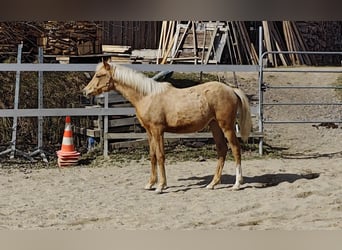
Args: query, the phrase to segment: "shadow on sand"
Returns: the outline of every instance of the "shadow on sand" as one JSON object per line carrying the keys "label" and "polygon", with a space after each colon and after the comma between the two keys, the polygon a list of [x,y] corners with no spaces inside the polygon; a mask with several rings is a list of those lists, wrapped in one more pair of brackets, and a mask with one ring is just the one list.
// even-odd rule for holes
{"label": "shadow on sand", "polygon": [[[266,174],[258,176],[248,177],[250,176],[244,176],[244,182],[241,186],[241,190],[248,188],[265,188],[269,187],[276,186],[281,183],[285,182],[292,183],[298,180],[305,179],[309,180],[318,178],[321,175],[318,173],[296,174],[288,173],[278,173],[274,174]],[[172,186],[172,188],[179,188],[172,192],[183,192],[198,188],[205,188],[207,184],[209,184],[212,179],[213,175],[207,175],[205,176],[197,177],[181,178],[177,180],[181,182],[184,181],[195,181],[194,183],[185,185],[176,186]],[[221,184],[216,186],[215,189],[224,189],[231,188],[235,181],[235,176],[231,175],[224,174],[221,178]]]}

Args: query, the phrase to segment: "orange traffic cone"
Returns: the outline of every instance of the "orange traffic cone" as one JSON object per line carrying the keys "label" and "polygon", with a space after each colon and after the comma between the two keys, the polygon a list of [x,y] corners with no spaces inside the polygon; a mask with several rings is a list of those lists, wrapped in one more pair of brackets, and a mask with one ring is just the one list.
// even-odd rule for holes
{"label": "orange traffic cone", "polygon": [[71,126],[71,120],[70,116],[66,116],[66,122],[62,143],[61,150],[57,151],[58,161],[58,166],[60,167],[76,165],[78,162],[80,155],[80,153],[76,151],[73,142],[73,136]]}

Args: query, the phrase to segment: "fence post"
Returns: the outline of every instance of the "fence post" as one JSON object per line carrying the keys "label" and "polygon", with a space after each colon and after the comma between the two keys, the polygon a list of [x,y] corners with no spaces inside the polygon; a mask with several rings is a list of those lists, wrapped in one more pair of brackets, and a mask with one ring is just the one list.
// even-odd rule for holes
{"label": "fence post", "polygon": [[[37,150],[36,150],[29,155],[33,156],[39,153],[44,162],[48,162],[46,155],[42,148],[43,148],[43,126],[44,118],[40,115],[38,118],[38,125],[37,144]],[[42,109],[43,107],[43,90],[44,86],[43,71],[38,71],[38,109]],[[43,48],[39,46],[38,51],[38,63],[43,63]]]}
{"label": "fence post", "polygon": [[[104,152],[104,157],[108,157],[108,136],[107,138],[108,132],[108,115],[105,115],[104,118],[103,130],[104,144],[104,149],[103,154]],[[108,108],[109,104],[109,96],[107,91],[105,94],[104,92],[104,106],[107,110]]]}
{"label": "fence post", "polygon": [[[258,125],[260,134],[263,135],[263,92],[262,88],[263,80],[263,30],[261,25],[259,28],[259,85],[258,83],[259,88],[258,89],[259,95],[258,118]],[[263,155],[263,138],[262,136],[259,140],[259,154],[262,155]]]}
{"label": "fence post", "polygon": [[[0,155],[4,155],[10,153],[10,159],[13,159],[15,156],[16,151],[19,154],[32,161],[33,159],[28,154],[16,149],[17,132],[18,120],[18,115],[17,115],[15,111],[13,117],[12,134],[11,144],[10,148],[2,152],[0,152]],[[21,71],[17,69],[16,74],[15,90],[14,107],[14,111],[18,110],[19,106],[20,80]],[[17,64],[21,64],[23,43],[22,42],[18,45]]]}

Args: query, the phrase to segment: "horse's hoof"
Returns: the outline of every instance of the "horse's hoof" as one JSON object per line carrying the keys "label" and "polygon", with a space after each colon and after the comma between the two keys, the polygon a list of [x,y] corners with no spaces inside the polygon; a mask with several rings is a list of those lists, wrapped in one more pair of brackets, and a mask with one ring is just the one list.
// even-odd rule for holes
{"label": "horse's hoof", "polygon": [[214,189],[214,185],[210,184],[209,183],[206,187],[206,189]]}
{"label": "horse's hoof", "polygon": [[238,191],[240,188],[240,184],[234,184],[232,188],[233,191]]}
{"label": "horse's hoof", "polygon": [[160,194],[164,192],[162,191],[168,188],[166,185],[157,185],[159,186],[155,189],[155,193]]}
{"label": "horse's hoof", "polygon": [[152,190],[153,185],[152,184],[148,184],[143,188],[146,190]]}
{"label": "horse's hoof", "polygon": [[160,188],[156,188],[155,191],[156,194],[162,194],[163,190]]}

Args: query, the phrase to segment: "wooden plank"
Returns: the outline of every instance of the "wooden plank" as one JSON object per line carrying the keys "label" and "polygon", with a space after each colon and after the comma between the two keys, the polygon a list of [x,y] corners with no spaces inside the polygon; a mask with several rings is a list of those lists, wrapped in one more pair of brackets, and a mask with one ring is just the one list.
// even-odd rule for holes
{"label": "wooden plank", "polygon": [[165,28],[165,27],[164,23],[167,21],[163,21],[162,23],[161,32],[159,40],[158,51],[157,55],[156,64],[159,64],[159,59],[162,58],[163,55],[162,50],[163,47],[161,46],[163,45],[162,40]]}
{"label": "wooden plank", "polygon": [[[302,39],[301,35],[298,30],[296,26],[295,22],[291,22],[292,26],[293,31],[294,29],[295,36],[296,36],[300,46],[301,46],[300,50],[305,51],[307,51],[307,48],[303,40]],[[313,64],[312,63],[309,55],[305,54],[302,55],[304,64],[309,65]]]}
{"label": "wooden plank", "polygon": [[117,45],[102,45],[102,50],[103,52],[112,53],[126,53],[130,51],[131,50],[131,46]]}
{"label": "wooden plank", "polygon": [[197,42],[196,29],[195,22],[192,21],[192,25],[193,39],[193,54],[196,59],[194,59],[194,64],[197,64]]}
{"label": "wooden plank", "polygon": [[154,49],[142,49],[138,50],[133,50],[131,54],[131,57],[143,58],[144,59],[156,60],[158,57],[158,50]]}
{"label": "wooden plank", "polygon": [[227,32],[224,32],[221,36],[220,42],[219,43],[217,47],[215,57],[214,57],[217,62],[220,62],[221,60],[221,59],[223,52],[225,46],[227,41],[227,34],[228,36]]}
{"label": "wooden plank", "polygon": [[204,32],[203,43],[202,52],[201,59],[201,63],[202,65],[204,61],[204,57],[206,45],[206,35],[207,31],[205,27]]}
{"label": "wooden plank", "polygon": [[[263,28],[264,32],[264,37],[266,45],[267,52],[268,51],[272,51],[272,45],[270,37],[269,25],[267,21],[262,21]],[[269,63],[273,66],[275,65],[274,59],[272,54],[268,54]]]}
{"label": "wooden plank", "polygon": [[175,37],[177,36],[173,36],[172,41],[171,41],[167,50],[161,62],[161,64],[165,64],[167,60],[169,54],[171,50],[175,40]]}
{"label": "wooden plank", "polygon": [[101,130],[97,129],[82,128],[78,127],[73,127],[73,132],[74,134],[85,135],[89,137],[99,138],[101,134]]}
{"label": "wooden plank", "polygon": [[234,47],[232,34],[230,26],[231,26],[231,22],[227,22],[227,45],[230,58],[230,64],[235,64],[237,63],[236,54]]}
{"label": "wooden plank", "polygon": [[215,38],[218,30],[217,26],[213,31],[212,33],[211,40],[209,45],[208,50],[205,57],[204,62],[204,64],[207,64],[208,63],[211,51],[214,45]]}
{"label": "wooden plank", "polygon": [[[289,28],[289,21],[283,21],[283,29],[284,33],[285,41],[287,48],[288,51],[293,51],[292,42],[291,40],[291,36]],[[294,54],[289,54],[290,61],[293,66],[296,62]]]}
{"label": "wooden plank", "polygon": [[243,62],[240,50],[240,46],[238,37],[237,32],[235,26],[237,25],[234,23],[237,23],[233,21],[232,23],[231,21],[232,25],[232,29],[234,41],[233,44],[234,50],[236,50],[237,54],[236,52],[237,58],[236,63],[239,64],[243,64]]}
{"label": "wooden plank", "polygon": [[[188,21],[188,22],[184,28],[183,34],[182,35],[179,41],[176,40],[175,42],[177,45],[175,51],[174,50],[171,56],[173,58],[177,57],[178,50],[179,50],[183,43],[186,36],[188,30],[191,23],[191,21]],[[180,28],[179,31],[180,33]]]}
{"label": "wooden plank", "polygon": [[[123,97],[122,95],[115,91],[111,91],[109,92],[108,93],[108,103],[111,104],[128,103],[128,100]],[[104,103],[104,94],[101,94],[96,97],[96,99],[97,103],[103,105]]]}
{"label": "wooden plank", "polygon": [[110,147],[113,149],[128,148],[135,147],[139,147],[143,146],[148,145],[148,140],[146,139],[137,139],[139,140],[121,141],[122,142],[109,143]]}
{"label": "wooden plank", "polygon": [[[127,126],[139,124],[137,118],[133,117],[128,117],[130,118],[126,118],[110,119],[108,122],[108,127],[110,128],[122,126]],[[93,123],[93,125],[97,127],[99,124],[98,120],[94,120]]]}

